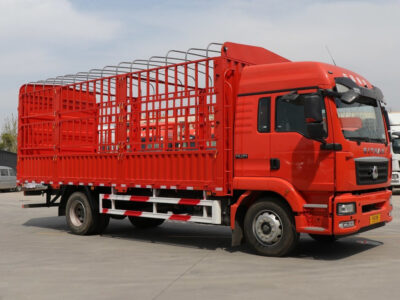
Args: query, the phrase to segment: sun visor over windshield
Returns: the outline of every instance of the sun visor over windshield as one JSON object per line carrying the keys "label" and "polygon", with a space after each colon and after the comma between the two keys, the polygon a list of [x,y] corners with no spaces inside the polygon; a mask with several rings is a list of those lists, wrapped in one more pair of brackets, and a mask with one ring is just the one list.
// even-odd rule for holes
{"label": "sun visor over windshield", "polygon": [[335,78],[336,85],[341,85],[353,90],[359,94],[364,97],[375,99],[383,102],[383,96],[384,98],[382,91],[378,88],[374,86],[372,89],[370,89],[357,85],[354,81],[349,78],[345,77],[339,77]]}

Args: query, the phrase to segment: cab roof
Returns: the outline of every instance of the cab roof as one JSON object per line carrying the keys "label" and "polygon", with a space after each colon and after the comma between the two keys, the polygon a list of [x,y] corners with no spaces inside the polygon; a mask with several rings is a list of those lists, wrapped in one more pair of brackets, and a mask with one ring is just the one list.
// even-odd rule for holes
{"label": "cab roof", "polygon": [[264,92],[278,92],[288,90],[304,89],[305,87],[316,88],[333,88],[335,84],[335,78],[340,77],[348,77],[361,87],[365,87],[372,88],[372,86],[365,78],[358,74],[349,70],[336,66],[324,63],[316,62],[282,62],[284,63],[265,64],[248,66],[243,69],[239,89],[239,95],[256,94],[260,94]]}

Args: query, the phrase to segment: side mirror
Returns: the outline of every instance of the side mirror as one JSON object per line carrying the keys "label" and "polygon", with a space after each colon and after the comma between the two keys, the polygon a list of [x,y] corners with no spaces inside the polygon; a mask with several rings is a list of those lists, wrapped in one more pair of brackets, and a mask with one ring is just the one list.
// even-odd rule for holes
{"label": "side mirror", "polygon": [[320,142],[324,142],[324,138],[325,132],[323,127],[322,102],[321,95],[317,94],[312,94],[304,96],[304,114],[306,123],[306,127],[307,133],[309,138],[320,141]]}
{"label": "side mirror", "polygon": [[325,132],[322,123],[306,123],[306,126],[308,137],[315,140],[322,142],[324,142],[324,138]]}
{"label": "side mirror", "polygon": [[360,94],[353,90],[349,90],[340,95],[340,99],[344,102],[348,104],[350,104],[354,102],[360,95]]}
{"label": "side mirror", "polygon": [[315,95],[308,95],[304,96],[304,113],[306,121],[306,123],[316,123],[321,122],[323,121],[322,110],[322,103],[321,96],[317,94],[313,94]]}

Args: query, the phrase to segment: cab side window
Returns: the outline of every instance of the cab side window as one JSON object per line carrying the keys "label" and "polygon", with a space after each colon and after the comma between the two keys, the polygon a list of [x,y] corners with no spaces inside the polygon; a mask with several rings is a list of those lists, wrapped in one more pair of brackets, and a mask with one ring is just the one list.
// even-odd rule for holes
{"label": "cab side window", "polygon": [[[275,130],[278,132],[297,132],[307,137],[306,125],[304,113],[304,97],[299,97],[295,100],[288,100],[278,97],[276,100],[276,113]],[[327,132],[326,121],[326,116],[325,107],[323,103],[323,120],[325,132]],[[323,101],[323,99],[320,100]]]}
{"label": "cab side window", "polygon": [[271,98],[267,97],[265,98],[261,98],[259,99],[258,108],[258,120],[257,122],[258,132],[262,133],[269,132],[270,132],[270,99]]}
{"label": "cab side window", "polygon": [[9,176],[8,171],[7,169],[1,169],[0,171],[0,175],[3,176]]}

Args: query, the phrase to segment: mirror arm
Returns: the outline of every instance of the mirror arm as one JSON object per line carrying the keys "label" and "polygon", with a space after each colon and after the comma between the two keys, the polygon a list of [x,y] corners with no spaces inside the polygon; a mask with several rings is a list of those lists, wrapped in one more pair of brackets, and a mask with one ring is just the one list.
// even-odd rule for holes
{"label": "mirror arm", "polygon": [[336,97],[340,98],[341,94],[341,93],[333,91],[334,90],[328,89],[322,89],[320,90],[323,96],[327,96],[335,98]]}
{"label": "mirror arm", "polygon": [[281,99],[288,101],[295,101],[300,95],[296,92],[298,91],[292,91],[288,93],[282,96],[281,95]]}
{"label": "mirror arm", "polygon": [[321,148],[322,146],[327,144],[326,140],[323,138],[319,139],[314,139],[317,141],[321,143],[321,145],[322,143]]}

